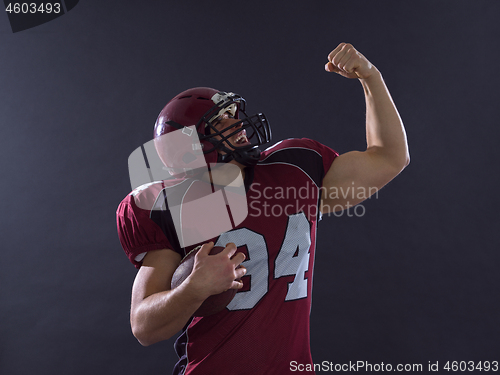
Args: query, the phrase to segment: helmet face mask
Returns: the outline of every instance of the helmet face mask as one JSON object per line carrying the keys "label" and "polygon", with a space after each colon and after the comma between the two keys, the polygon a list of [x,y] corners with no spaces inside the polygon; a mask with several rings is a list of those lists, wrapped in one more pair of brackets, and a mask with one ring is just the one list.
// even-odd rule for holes
{"label": "helmet face mask", "polygon": [[[207,121],[207,135],[200,137],[209,141],[215,149],[224,152],[219,154],[218,158],[220,162],[227,162],[234,159],[244,165],[253,165],[257,162],[260,155],[258,148],[259,145],[269,142],[270,138],[270,128],[264,115],[260,113],[248,117],[245,112],[240,109],[239,112],[243,114],[242,119],[221,130],[216,129],[214,124],[217,120],[217,118],[213,121]],[[250,144],[241,146],[231,142],[230,138],[243,131],[243,129]],[[206,149],[203,153],[209,153],[213,149]]]}
{"label": "helmet face mask", "polygon": [[[260,156],[259,145],[269,142],[271,138],[271,130],[266,117],[261,113],[250,116],[245,113],[246,101],[238,94],[222,92],[208,88],[195,88],[187,90],[173,98],[165,107],[158,117],[155,127],[155,139],[177,130],[183,131],[186,127],[194,127],[197,131],[202,150],[207,164],[218,162],[226,163],[233,160],[245,166],[252,166],[256,164]],[[188,165],[183,165],[186,158],[175,160],[168,158],[163,158],[158,149],[160,157],[166,166],[174,170],[179,168],[185,171]],[[216,129],[216,123],[225,113],[229,113],[235,118],[239,120],[222,130]],[[249,144],[241,146],[231,143],[230,138],[243,130],[245,130]],[[189,154],[192,150],[186,150]]]}

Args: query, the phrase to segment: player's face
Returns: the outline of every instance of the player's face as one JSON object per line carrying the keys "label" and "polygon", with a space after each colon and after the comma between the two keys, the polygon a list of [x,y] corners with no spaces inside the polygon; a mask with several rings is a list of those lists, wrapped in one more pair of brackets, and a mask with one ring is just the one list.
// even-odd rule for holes
{"label": "player's face", "polygon": [[[235,131],[242,126],[241,124],[236,126],[229,129],[228,128],[240,121],[234,118],[230,113],[227,112],[215,121],[213,125],[218,131],[222,132],[222,136],[227,136]],[[228,141],[235,146],[242,146],[249,145],[250,143],[246,135],[246,131],[243,129],[227,139]],[[227,148],[235,149],[229,145],[226,143]],[[219,135],[214,137],[218,139],[222,139]],[[215,133],[212,129],[211,133]],[[222,150],[218,152],[224,153]],[[226,132],[225,129],[228,129]]]}

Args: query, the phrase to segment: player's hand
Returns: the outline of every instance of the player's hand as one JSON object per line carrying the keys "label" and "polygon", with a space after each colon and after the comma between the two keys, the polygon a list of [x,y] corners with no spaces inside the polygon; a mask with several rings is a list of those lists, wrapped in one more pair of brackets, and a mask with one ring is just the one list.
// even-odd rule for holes
{"label": "player's hand", "polygon": [[350,44],[344,43],[340,43],[328,56],[328,61],[325,66],[325,70],[329,72],[335,72],[347,78],[351,78],[366,79],[373,75],[378,70],[369,61]]}
{"label": "player's hand", "polygon": [[223,251],[214,255],[209,255],[211,250],[214,246],[214,242],[209,242],[204,244],[196,254],[192,273],[190,277],[197,287],[199,293],[208,299],[208,296],[221,293],[229,289],[242,289],[243,283],[240,279],[246,274],[246,268],[240,265],[245,259],[245,255],[241,252],[236,253],[237,248],[234,243],[228,243]]}

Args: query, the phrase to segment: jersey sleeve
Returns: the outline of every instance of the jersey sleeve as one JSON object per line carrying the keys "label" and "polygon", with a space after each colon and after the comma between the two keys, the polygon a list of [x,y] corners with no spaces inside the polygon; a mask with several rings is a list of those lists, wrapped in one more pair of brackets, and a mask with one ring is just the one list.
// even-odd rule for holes
{"label": "jersey sleeve", "polygon": [[[279,160],[285,160],[298,166],[307,172],[320,187],[324,177],[330,168],[334,160],[339,154],[334,150],[314,140],[306,138],[290,138],[279,142],[265,150],[262,154],[261,162],[267,163]],[[282,155],[286,153],[286,157]]]}
{"label": "jersey sleeve", "polygon": [[133,196],[130,194],[119,205],[117,211],[117,229],[120,242],[127,256],[131,262],[136,268],[140,268],[144,254],[150,251],[168,248],[173,249],[169,241],[161,229],[149,216],[149,210],[142,209],[137,206]]}
{"label": "jersey sleeve", "polygon": [[317,141],[305,138],[299,140],[304,143],[307,147],[312,149],[318,152],[322,156],[323,172],[324,170],[323,178],[330,168],[335,158],[340,155],[336,151],[329,147],[324,145]]}

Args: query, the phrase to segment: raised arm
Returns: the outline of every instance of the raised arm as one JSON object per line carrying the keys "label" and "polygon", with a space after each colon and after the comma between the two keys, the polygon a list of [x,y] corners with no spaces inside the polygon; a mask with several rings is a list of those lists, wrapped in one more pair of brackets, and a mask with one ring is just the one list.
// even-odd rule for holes
{"label": "raised arm", "polygon": [[[341,155],[335,159],[323,180],[323,191],[321,211],[327,213],[351,207],[359,203],[377,191],[399,174],[409,163],[409,154],[405,130],[401,119],[380,72],[360,53],[350,44],[342,43],[328,55],[328,62],[324,68],[329,72],[334,72],[351,79],[358,79],[364,88],[366,107],[366,137],[367,147],[365,151],[352,151]],[[339,193],[355,191],[356,195]]]}

